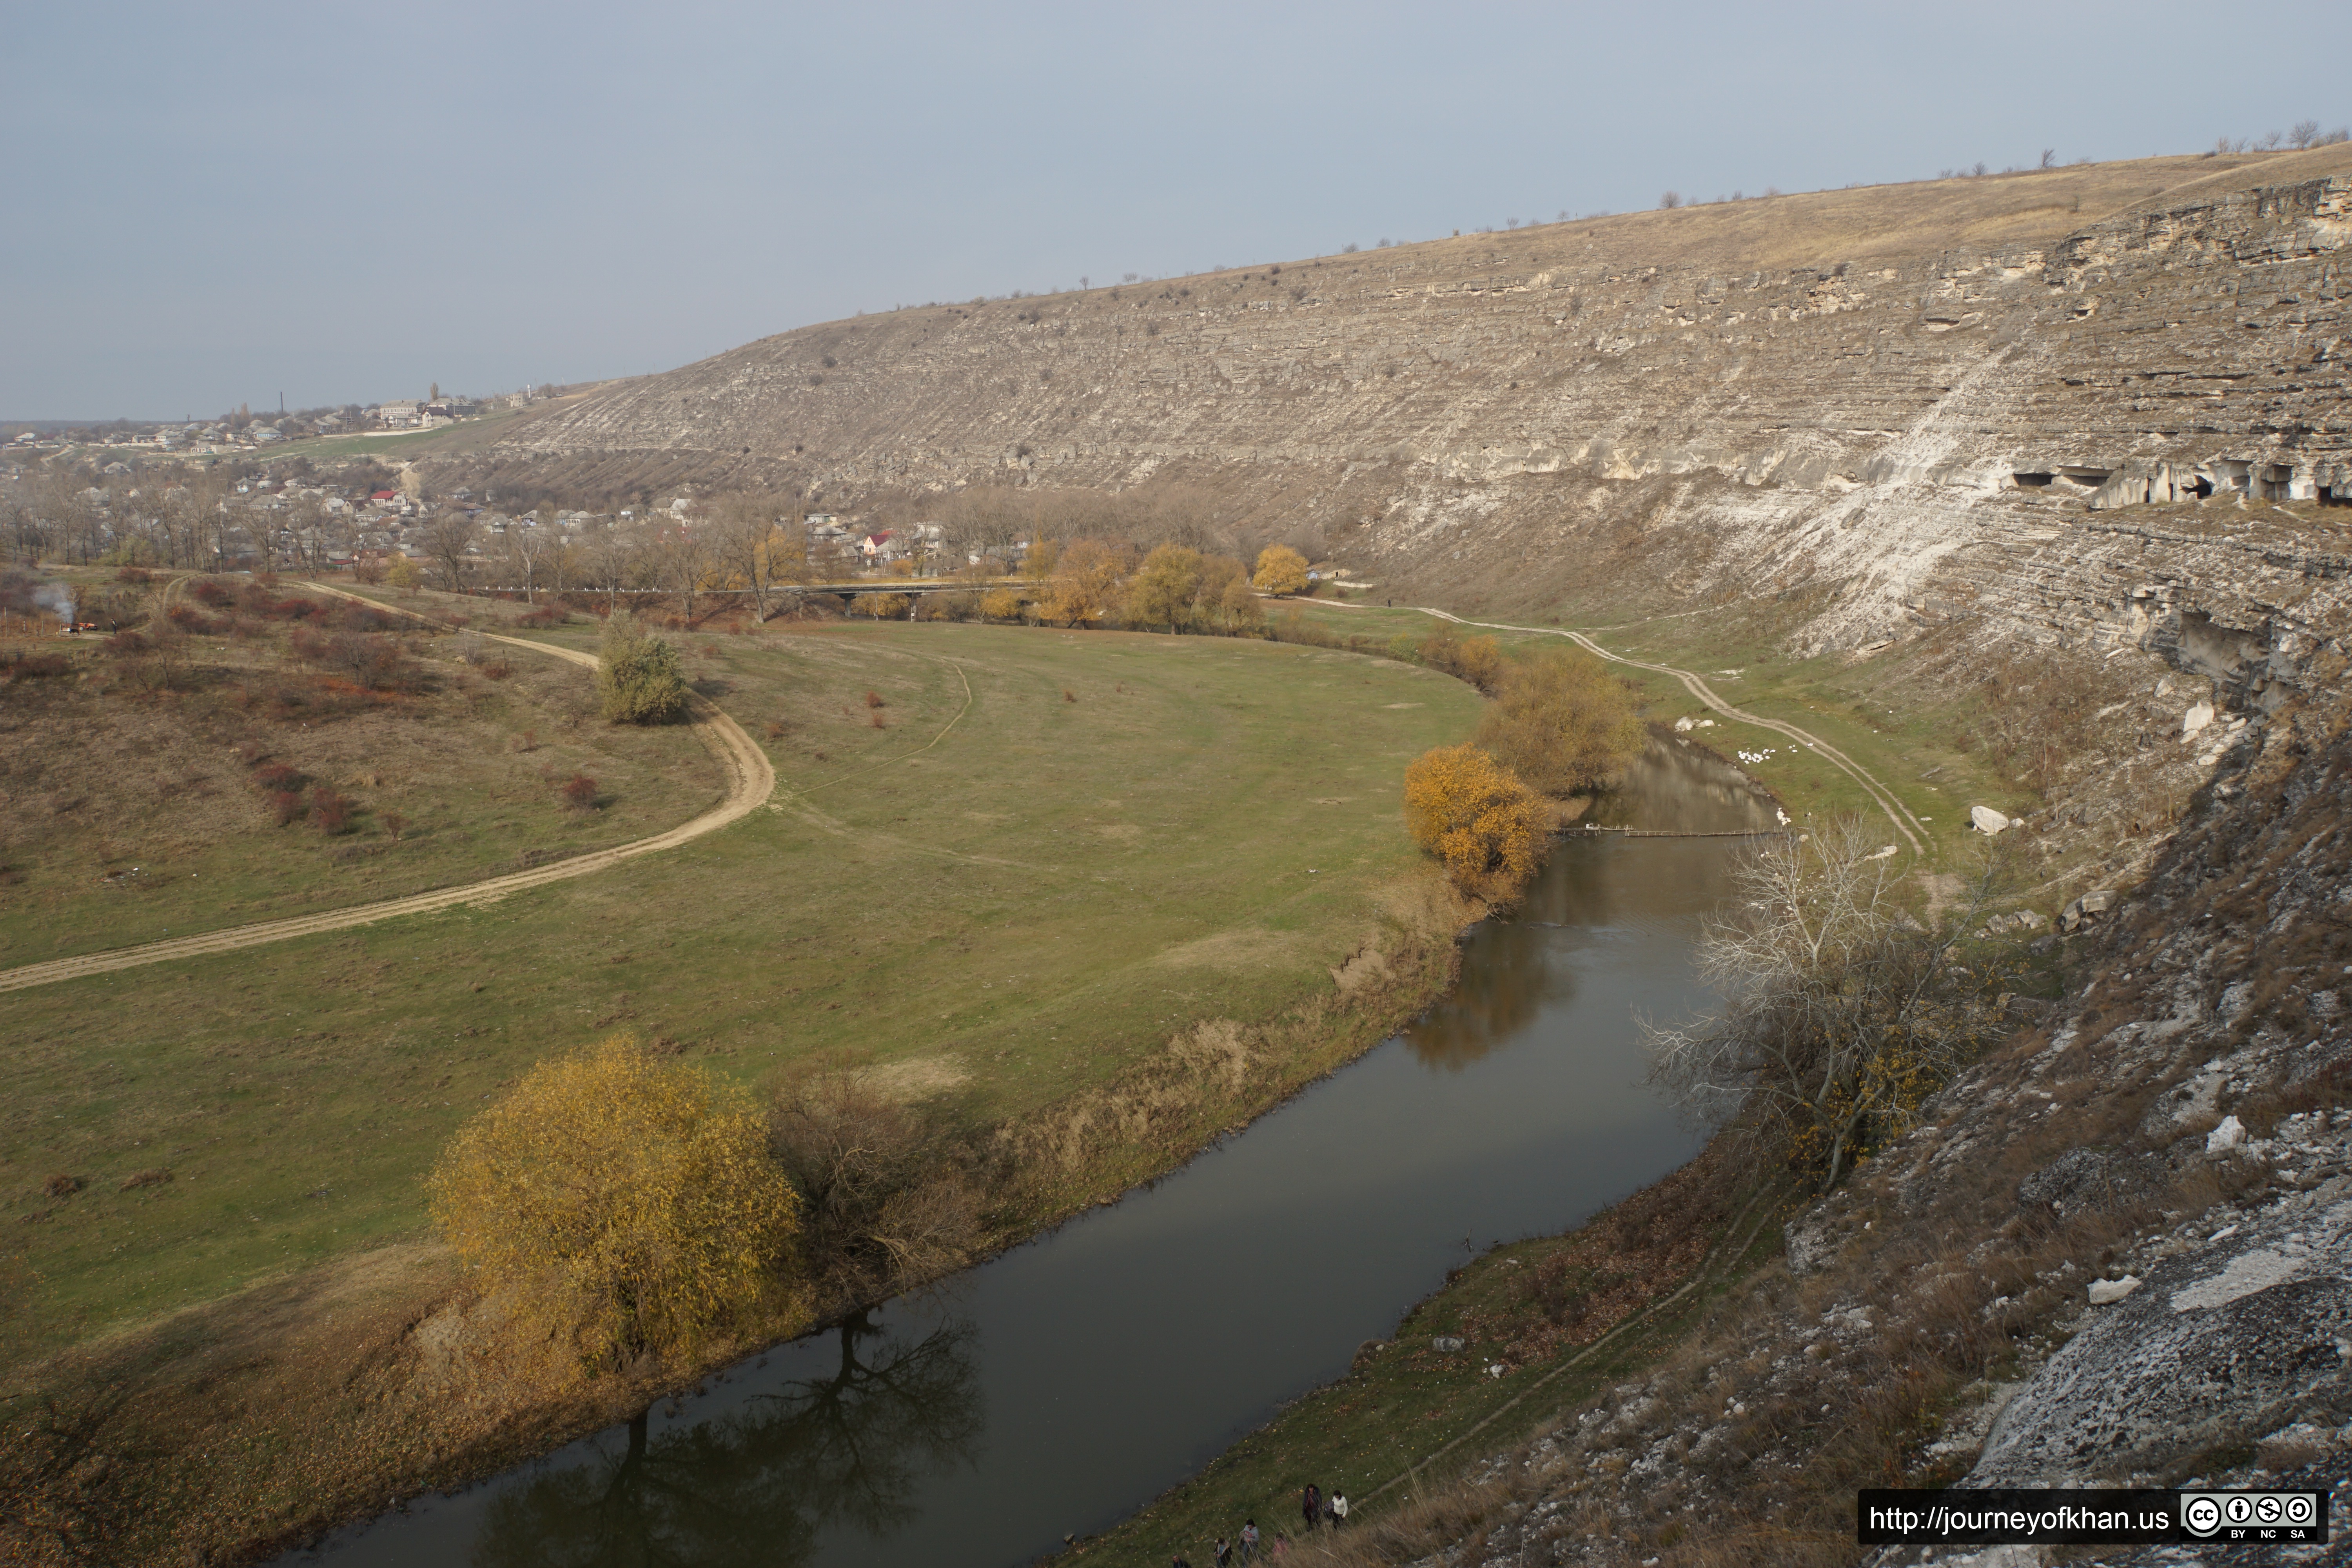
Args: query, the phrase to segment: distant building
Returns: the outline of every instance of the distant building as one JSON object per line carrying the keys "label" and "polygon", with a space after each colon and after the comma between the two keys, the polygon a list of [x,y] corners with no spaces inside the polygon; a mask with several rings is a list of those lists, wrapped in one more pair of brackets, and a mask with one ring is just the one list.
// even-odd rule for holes
{"label": "distant building", "polygon": [[376,412],[378,419],[388,427],[411,427],[419,424],[421,405],[415,401],[387,403],[379,406]]}

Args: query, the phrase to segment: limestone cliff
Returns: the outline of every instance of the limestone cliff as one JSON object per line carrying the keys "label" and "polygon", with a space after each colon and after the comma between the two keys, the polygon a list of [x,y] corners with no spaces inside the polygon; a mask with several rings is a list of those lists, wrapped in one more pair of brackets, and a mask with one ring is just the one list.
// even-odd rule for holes
{"label": "limestone cliff", "polygon": [[589,481],[716,486],[752,477],[811,487],[837,504],[987,483],[1117,491],[1179,479],[1239,516],[1304,536],[1360,572],[1467,606],[1525,609],[1640,581],[1654,601],[1812,592],[1800,646],[1856,646],[1959,617],[2040,643],[2151,646],[2258,697],[2339,628],[2349,551],[2320,515],[2352,497],[2352,441],[2343,406],[2344,247],[2352,232],[2352,149],[2269,156],[2182,158],[1766,199],[1542,226],[1070,295],[914,309],[803,329],[606,391],[523,426],[497,456]]}

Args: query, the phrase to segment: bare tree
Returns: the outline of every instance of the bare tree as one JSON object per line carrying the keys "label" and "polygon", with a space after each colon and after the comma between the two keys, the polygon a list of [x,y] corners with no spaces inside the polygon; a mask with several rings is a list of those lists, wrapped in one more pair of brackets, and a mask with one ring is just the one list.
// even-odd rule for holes
{"label": "bare tree", "polygon": [[503,537],[511,570],[520,578],[528,604],[535,605],[538,579],[549,565],[551,558],[560,547],[560,538],[551,527],[526,525],[520,519],[509,524]]}
{"label": "bare tree", "polygon": [[1684,199],[1679,193],[1669,189],[1662,195],[1658,205],[1663,209],[1671,210],[1680,207],[1683,204]]}
{"label": "bare tree", "polygon": [[1997,952],[1958,961],[1960,935],[1977,925],[1994,884],[1990,866],[1965,909],[1942,930],[1926,930],[1900,907],[1894,855],[1872,848],[1862,821],[1849,816],[1810,834],[1791,833],[1769,840],[1736,874],[1728,916],[1708,922],[1701,944],[1702,970],[1725,1000],[1719,1016],[1677,1027],[1645,1026],[1653,1076],[1693,1110],[1719,1121],[1742,1109],[1825,1189],[1912,1123],[1923,1100],[1996,1036],[1999,1017],[1992,996],[2012,967]]}
{"label": "bare tree", "polygon": [[2288,140],[2291,145],[2299,150],[2310,147],[2319,135],[2320,128],[2318,121],[2312,119],[2306,119],[2294,123],[2288,133]]}
{"label": "bare tree", "polygon": [[713,555],[730,581],[740,581],[753,597],[756,620],[763,622],[768,618],[768,604],[777,584],[805,578],[807,563],[806,544],[798,526],[797,510],[783,498],[762,491],[744,491],[723,496],[714,504],[708,527]]}
{"label": "bare tree", "polygon": [[445,510],[435,516],[424,529],[424,542],[427,557],[435,563],[444,579],[444,588],[452,593],[463,592],[471,563],[468,552],[476,543],[479,533],[474,519],[459,510]]}
{"label": "bare tree", "polygon": [[701,521],[667,520],[658,524],[650,552],[652,564],[662,585],[682,597],[686,622],[692,626],[696,595],[706,587],[717,563],[711,545],[709,525]]}
{"label": "bare tree", "polygon": [[580,548],[583,581],[607,594],[607,615],[617,612],[617,595],[636,575],[643,552],[636,531],[612,519],[598,519],[583,537]]}

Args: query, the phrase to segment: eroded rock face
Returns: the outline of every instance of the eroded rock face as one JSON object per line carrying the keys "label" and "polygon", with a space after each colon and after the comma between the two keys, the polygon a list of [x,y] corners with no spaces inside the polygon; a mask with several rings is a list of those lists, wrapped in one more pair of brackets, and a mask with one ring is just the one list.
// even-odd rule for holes
{"label": "eroded rock face", "polygon": [[2007,1403],[1966,1483],[1971,1486],[2085,1486],[2158,1476],[2212,1449],[2269,1435],[2315,1405],[2333,1411],[2347,1402],[2347,1358],[2352,1350],[2352,1202],[2338,1201],[2323,1209],[2273,1211],[2160,1263],[2123,1300],[2093,1309],[2082,1329]]}
{"label": "eroded rock face", "polygon": [[2335,148],[2254,162],[2161,160],[2095,171],[1799,196],[1561,225],[1048,298],[924,307],[806,328],[613,389],[518,429],[499,455],[666,483],[758,473],[841,497],[983,484],[1120,489],[1173,479],[1211,496],[1223,514],[1276,518],[1389,584],[1508,610],[1633,574],[1695,597],[1827,589],[1799,646],[1859,647],[1961,618],[2035,644],[2147,647],[2219,682],[2231,704],[2297,684],[2311,647],[2341,630],[2352,556],[2269,503],[2352,501],[2352,442],[2343,420],[2344,248],[2352,237],[2352,150]]}

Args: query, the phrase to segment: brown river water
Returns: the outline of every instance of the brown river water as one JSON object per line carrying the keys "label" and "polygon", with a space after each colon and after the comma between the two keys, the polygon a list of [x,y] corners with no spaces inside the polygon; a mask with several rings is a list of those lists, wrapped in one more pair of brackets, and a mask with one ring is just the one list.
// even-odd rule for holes
{"label": "brown river water", "polygon": [[[694,1394],[462,1492],[424,1499],[280,1560],[286,1563],[535,1565],[1008,1568],[1127,1517],[1307,1391],[1344,1373],[1360,1342],[1384,1337],[1451,1267],[1497,1241],[1562,1230],[1692,1158],[1701,1138],[1647,1087],[1635,1016],[1682,1017],[1707,1004],[1692,965],[1699,919],[1723,899],[1738,837],[1635,838],[1579,831],[1561,843],[1519,912],[1466,935],[1459,984],[1410,1028],[1167,1176],[946,1282],[727,1369]],[[1654,742],[1624,786],[1595,805],[1594,823],[1698,833],[1771,828],[1775,805],[1731,770],[1676,742]],[[1388,1476],[1318,1477],[1360,1496]]]}

